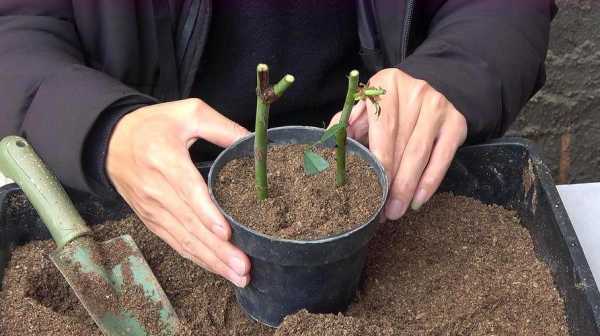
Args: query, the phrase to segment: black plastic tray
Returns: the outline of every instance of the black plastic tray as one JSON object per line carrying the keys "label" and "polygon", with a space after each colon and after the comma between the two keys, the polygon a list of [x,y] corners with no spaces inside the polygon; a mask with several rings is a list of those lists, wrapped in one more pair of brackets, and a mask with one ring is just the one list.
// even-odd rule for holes
{"label": "black plastic tray", "polygon": [[[564,300],[571,335],[584,336],[600,335],[600,295],[585,257],[547,167],[543,164],[536,149],[526,140],[515,138],[505,138],[487,144],[465,147],[459,151],[440,189],[458,194],[476,198],[486,203],[495,203],[517,211],[523,223],[533,238],[537,256],[549,266],[560,293]],[[14,198],[24,201],[23,195],[15,185],[8,185],[0,188],[0,274],[1,278],[12,247],[34,239],[48,239],[48,233],[33,210],[27,205],[15,206]],[[71,194],[87,223],[93,224],[125,216],[130,212],[121,201],[103,202],[78,194]],[[204,174],[207,167],[202,167]]]}

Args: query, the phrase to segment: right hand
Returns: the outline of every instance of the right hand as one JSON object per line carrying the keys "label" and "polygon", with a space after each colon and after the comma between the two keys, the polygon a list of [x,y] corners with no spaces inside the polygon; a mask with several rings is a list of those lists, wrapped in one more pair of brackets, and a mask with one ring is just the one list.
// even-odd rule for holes
{"label": "right hand", "polygon": [[191,160],[188,149],[197,139],[201,138],[222,147],[226,147],[248,133],[246,129],[220,114],[199,99],[188,99],[144,107],[134,111],[121,119],[116,126],[109,143],[106,165],[107,174],[116,189],[147,227],[182,255],[208,270],[224,277],[239,287],[245,287],[249,282],[250,261],[247,256],[230,242],[231,229],[225,219],[211,200],[206,183]]}

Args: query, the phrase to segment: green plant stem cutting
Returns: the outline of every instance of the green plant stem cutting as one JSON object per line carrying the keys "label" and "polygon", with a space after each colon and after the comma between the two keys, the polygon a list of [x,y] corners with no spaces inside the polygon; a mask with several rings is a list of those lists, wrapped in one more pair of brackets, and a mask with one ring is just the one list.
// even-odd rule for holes
{"label": "green plant stem cutting", "polygon": [[257,196],[259,200],[265,200],[268,196],[267,167],[267,148],[268,146],[267,133],[269,117],[269,111],[270,105],[283,95],[284,92],[291,86],[295,79],[293,75],[287,74],[274,86],[270,86],[269,79],[269,67],[265,64],[259,64],[256,69],[257,73],[257,103],[255,129],[254,154],[255,158],[255,179]]}
{"label": "green plant stem cutting", "polygon": [[378,101],[380,96],[387,92],[382,88],[373,87],[363,84],[359,84],[359,72],[353,69],[348,76],[348,88],[341,116],[338,123],[325,130],[320,140],[313,144],[304,151],[304,168],[307,175],[315,175],[327,169],[329,165],[325,159],[313,151],[315,146],[324,142],[335,135],[336,137],[336,186],[341,186],[345,184],[346,180],[346,147],[347,129],[351,112],[355,102],[362,100],[369,100],[374,106],[376,115],[379,116],[381,111]]}
{"label": "green plant stem cutting", "polygon": [[336,136],[336,185],[341,186],[345,184],[346,178],[346,148],[347,128],[350,116],[354,103],[359,81],[359,72],[356,70],[352,70],[348,77],[348,88],[339,124],[342,126],[338,130]]}

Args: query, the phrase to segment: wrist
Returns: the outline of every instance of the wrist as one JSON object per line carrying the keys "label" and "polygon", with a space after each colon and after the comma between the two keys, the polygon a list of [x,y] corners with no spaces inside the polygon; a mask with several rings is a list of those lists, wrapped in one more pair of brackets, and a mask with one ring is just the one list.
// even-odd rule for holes
{"label": "wrist", "polygon": [[107,164],[110,148],[115,132],[124,119],[134,111],[145,105],[141,104],[124,104],[116,104],[105,111],[96,122],[88,137],[86,144],[85,160],[86,174],[89,180],[95,185],[94,190],[96,193],[110,197],[114,197],[115,193],[111,179],[108,175]]}

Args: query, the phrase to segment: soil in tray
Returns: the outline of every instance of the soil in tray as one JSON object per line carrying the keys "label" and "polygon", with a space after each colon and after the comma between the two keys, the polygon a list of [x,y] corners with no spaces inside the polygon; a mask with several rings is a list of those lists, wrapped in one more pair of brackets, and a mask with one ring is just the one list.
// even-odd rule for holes
{"label": "soil in tray", "polygon": [[[110,222],[93,228],[98,240],[105,240],[126,233],[133,236],[165,290],[183,323],[181,335],[314,336],[341,335],[349,336],[398,335],[568,335],[563,303],[555,287],[549,270],[546,265],[536,259],[531,238],[514,213],[500,207],[484,205],[473,199],[442,194],[436,196],[419,212],[410,213],[399,221],[384,223],[372,242],[363,284],[349,310],[342,315],[317,315],[301,312],[287,318],[278,330],[270,329],[248,319],[236,303],[231,285],[179,256],[152,234],[134,216],[119,222]],[[47,257],[54,244],[47,241],[38,241],[16,248],[7,270],[0,296],[0,336],[38,335],[59,336],[86,335],[101,335],[66,283]],[[149,308],[147,319],[156,319],[156,311]]]}
{"label": "soil in tray", "polygon": [[335,187],[335,149],[318,147],[316,151],[329,161],[329,168],[320,174],[309,176],[305,174],[303,166],[303,155],[306,145],[274,145],[269,147],[267,159],[269,192],[269,198],[261,201],[256,198],[255,184],[254,157],[249,157],[232,160],[225,165],[218,176],[215,188],[215,196],[223,209],[239,222],[257,231],[273,236],[290,239],[312,240],[342,233],[367,222],[376,212],[382,201],[381,188],[375,171],[369,167],[368,163],[356,155],[349,154],[347,158],[347,183],[341,187]]}

